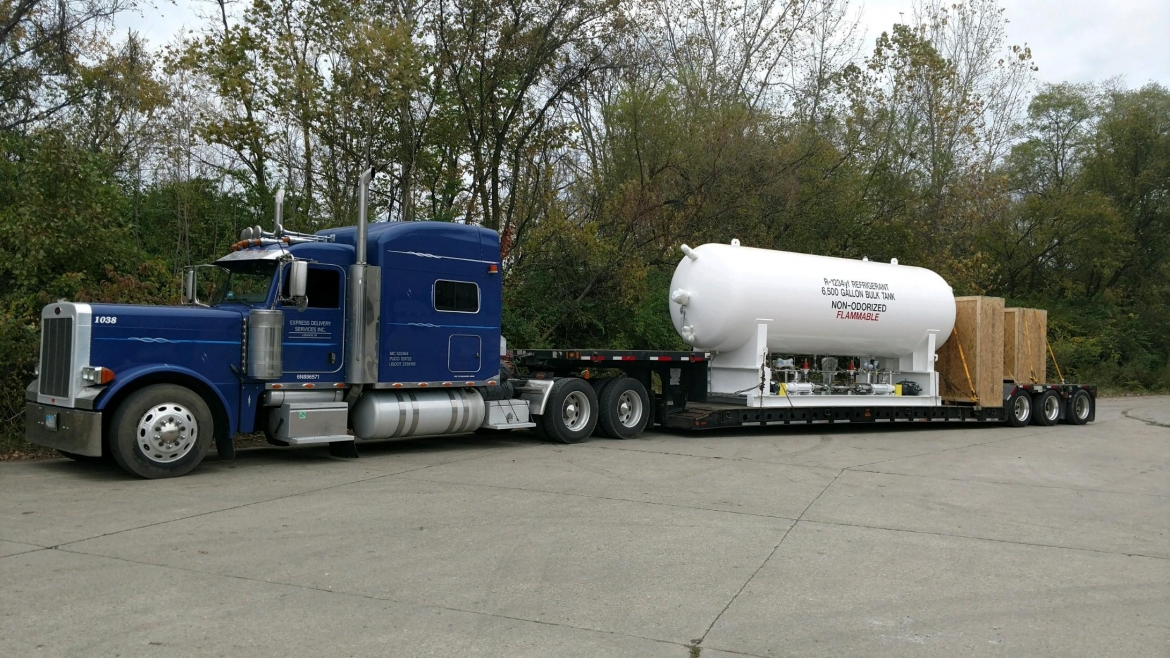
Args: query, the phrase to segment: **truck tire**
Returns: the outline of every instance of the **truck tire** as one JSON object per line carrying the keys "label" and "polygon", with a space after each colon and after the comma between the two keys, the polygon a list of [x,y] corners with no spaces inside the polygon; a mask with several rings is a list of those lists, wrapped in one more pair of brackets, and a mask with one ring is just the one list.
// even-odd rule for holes
{"label": "truck tire", "polygon": [[598,400],[599,412],[599,423],[606,435],[616,439],[628,439],[638,437],[647,425],[650,411],[649,397],[644,387],[638,380],[628,377],[616,378],[603,388]]}
{"label": "truck tire", "polygon": [[[604,389],[616,378],[608,377],[592,379],[588,381],[593,387],[600,405]],[[592,435],[598,437],[609,438],[610,436],[605,429],[600,421],[596,425]]]}
{"label": "truck tire", "polygon": [[1037,425],[1044,426],[1053,426],[1059,422],[1061,413],[1061,400],[1057,392],[1053,390],[1047,390],[1032,398],[1032,422]]}
{"label": "truck tire", "polygon": [[1094,402],[1092,397],[1087,390],[1077,389],[1069,398],[1066,402],[1064,423],[1075,425],[1082,425],[1087,424],[1089,419],[1092,415]]}
{"label": "truck tire", "polygon": [[597,423],[598,400],[593,387],[583,379],[569,377],[556,379],[551,389],[545,407],[545,411],[537,425],[542,426],[547,437],[567,444],[580,442],[592,433]]}
{"label": "truck tire", "polygon": [[1009,426],[1016,427],[1027,426],[1032,416],[1032,401],[1030,396],[1027,391],[1020,389],[1010,396],[1005,405],[1006,421]]}
{"label": "truck tire", "polygon": [[110,445],[115,461],[127,472],[148,479],[176,477],[187,474],[201,462],[210,447],[214,432],[212,415],[206,403],[198,394],[184,387],[171,384],[159,384],[146,387],[134,392],[121,403],[115,412],[110,425],[112,433]]}

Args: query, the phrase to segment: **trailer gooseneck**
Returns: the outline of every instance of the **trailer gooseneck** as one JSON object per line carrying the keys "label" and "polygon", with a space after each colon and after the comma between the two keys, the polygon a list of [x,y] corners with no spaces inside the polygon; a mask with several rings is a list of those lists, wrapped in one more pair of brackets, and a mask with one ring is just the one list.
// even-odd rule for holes
{"label": "trailer gooseneck", "polygon": [[958,403],[940,394],[935,352],[951,337],[956,305],[949,286],[933,272],[918,268],[714,244],[686,247],[669,292],[674,326],[693,350],[507,350],[500,332],[502,292],[499,234],[479,227],[437,222],[385,223],[366,225],[368,172],[361,178],[358,226],[304,234],[283,229],[279,195],[274,229],[246,228],[231,252],[213,264],[185,272],[183,305],[169,307],[58,302],[43,308],[39,376],[26,390],[26,438],[77,459],[112,458],[130,473],[149,478],[180,476],[195,468],[214,444],[222,458],[234,456],[233,435],[261,430],[274,445],[328,444],[334,455],[355,457],[361,441],[528,428],[552,439],[572,443],[594,434],[631,439],[652,425],[686,430],[826,421],[965,420],[1021,424],[1085,423],[1093,419],[1096,393],[1093,386],[1004,383],[1002,399]]}

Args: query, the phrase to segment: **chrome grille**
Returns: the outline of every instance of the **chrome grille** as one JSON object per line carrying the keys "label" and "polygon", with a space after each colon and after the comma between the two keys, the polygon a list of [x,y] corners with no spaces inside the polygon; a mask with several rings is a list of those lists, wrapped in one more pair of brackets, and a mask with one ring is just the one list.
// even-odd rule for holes
{"label": "chrome grille", "polygon": [[48,318],[43,320],[42,331],[40,374],[39,390],[41,394],[65,398],[69,398],[72,374],[73,318]]}

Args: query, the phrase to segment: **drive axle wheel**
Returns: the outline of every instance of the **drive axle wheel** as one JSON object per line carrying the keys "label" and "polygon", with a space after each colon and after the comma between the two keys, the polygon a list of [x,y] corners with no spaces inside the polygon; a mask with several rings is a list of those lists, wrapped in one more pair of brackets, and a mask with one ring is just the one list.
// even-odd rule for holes
{"label": "drive axle wheel", "polygon": [[1031,419],[1032,413],[1032,402],[1030,396],[1027,391],[1021,389],[1012,394],[1009,398],[1006,404],[1006,420],[1007,424],[1013,427],[1022,427],[1028,424]]}
{"label": "drive axle wheel", "polygon": [[613,380],[603,388],[598,401],[600,412],[599,424],[608,436],[619,439],[635,438],[647,427],[650,406],[647,393],[643,385],[636,379],[624,377]]}
{"label": "drive axle wheel", "polygon": [[548,438],[567,443],[576,443],[581,441],[592,433],[596,425],[598,401],[593,387],[581,378],[556,378],[545,405],[544,414],[536,422],[538,427],[542,427]]}
{"label": "drive axle wheel", "polygon": [[1051,426],[1056,424],[1060,419],[1061,407],[1061,400],[1057,392],[1053,390],[1048,390],[1032,398],[1032,422],[1037,425],[1046,426]]}
{"label": "drive axle wheel", "polygon": [[207,405],[199,395],[184,387],[168,384],[147,386],[133,393],[119,406],[112,419],[110,445],[115,459],[122,468],[133,474],[150,479],[182,476],[193,470],[204,458],[212,441],[213,425],[211,413]]}
{"label": "drive axle wheel", "polygon": [[[616,379],[611,377],[605,377],[587,380],[593,388],[600,405],[604,395],[604,390]],[[596,425],[592,433],[593,436],[609,438],[611,436],[603,425],[599,416],[599,421]]]}

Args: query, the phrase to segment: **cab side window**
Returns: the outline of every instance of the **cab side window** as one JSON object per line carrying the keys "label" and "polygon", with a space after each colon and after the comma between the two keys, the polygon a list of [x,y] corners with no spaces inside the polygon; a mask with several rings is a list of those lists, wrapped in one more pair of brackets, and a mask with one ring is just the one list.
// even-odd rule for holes
{"label": "cab side window", "polygon": [[436,311],[445,312],[478,313],[480,306],[480,298],[479,289],[477,283],[456,281],[439,280],[434,283],[434,307]]}
{"label": "cab side window", "polygon": [[[308,308],[337,309],[341,308],[341,272],[335,267],[321,267],[309,266],[306,288],[307,303]],[[286,269],[283,285],[282,296],[287,298],[289,294],[289,283]]]}

